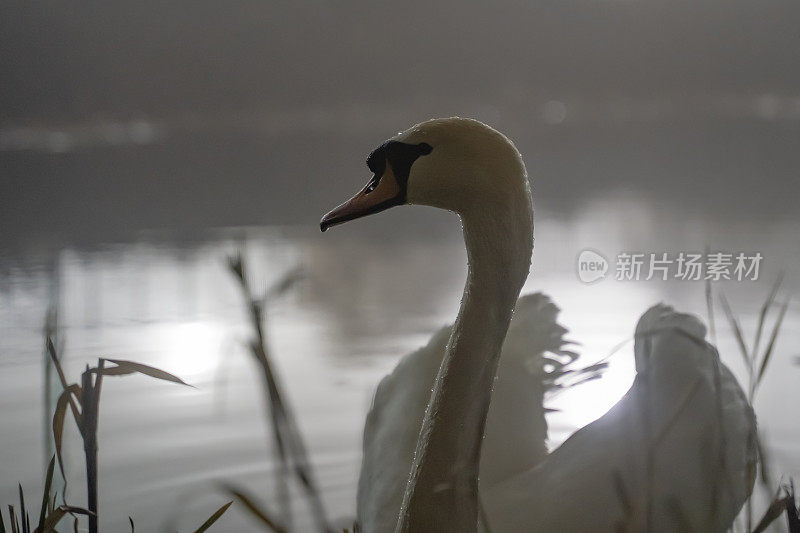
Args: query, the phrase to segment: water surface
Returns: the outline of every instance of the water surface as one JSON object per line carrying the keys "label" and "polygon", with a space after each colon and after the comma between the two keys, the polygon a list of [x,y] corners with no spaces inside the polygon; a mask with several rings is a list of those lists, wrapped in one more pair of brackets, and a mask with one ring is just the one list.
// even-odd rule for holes
{"label": "water surface", "polygon": [[[45,249],[3,257],[0,284],[0,502],[13,501],[18,480],[35,500],[40,489],[44,458],[43,321],[51,295],[57,293],[64,365],[72,381],[99,356],[136,360],[176,373],[197,388],[186,388],[138,376],[108,379],[103,386],[100,424],[101,524],[107,531],[124,531],[130,514],[141,531],[192,530],[226,499],[217,488],[223,481],[243,485],[274,510],[273,465],[259,374],[244,346],[250,335],[238,289],[223,260],[244,242],[252,286],[259,292],[299,265],[305,279],[268,306],[267,327],[275,364],[309,450],[330,516],[353,517],[363,421],[376,385],[402,355],[424,344],[432,332],[454,318],[467,267],[454,220],[449,234],[432,239],[385,240],[338,229],[322,236],[315,227],[257,228],[209,232],[189,242],[161,236],[80,248]],[[576,275],[576,256],[584,248],[596,249],[612,261],[621,251],[666,252],[717,250],[760,252],[765,256],[759,281],[714,283],[714,290],[726,292],[751,335],[760,303],[779,270],[787,271],[783,297],[797,291],[800,271],[794,220],[720,222],[701,213],[673,218],[637,198],[618,197],[589,204],[577,218],[538,212],[533,269],[525,291],[544,290],[562,307],[561,322],[571,330],[586,363],[599,360],[631,335],[638,316],[659,300],[706,317],[702,281],[615,281],[613,267],[605,280],[585,285]],[[756,407],[776,474],[800,476],[800,421],[794,408],[800,400],[800,367],[792,365],[800,338],[800,309],[792,302]],[[610,358],[611,367],[602,379],[552,398],[550,446],[555,447],[576,429],[603,414],[626,391],[633,378],[632,350],[629,344]],[[82,449],[73,423],[65,431],[69,501],[83,504]],[[717,330],[723,359],[742,380],[745,371],[728,326],[718,321]],[[258,531],[244,512],[232,509],[219,524],[223,531]],[[296,495],[294,509],[300,531],[310,524],[302,497]]]}

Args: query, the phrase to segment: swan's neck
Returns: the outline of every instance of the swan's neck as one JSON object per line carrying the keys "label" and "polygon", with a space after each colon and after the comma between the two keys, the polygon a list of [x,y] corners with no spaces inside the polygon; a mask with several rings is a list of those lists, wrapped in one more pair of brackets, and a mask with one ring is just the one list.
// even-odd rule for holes
{"label": "swan's neck", "polygon": [[397,527],[397,532],[450,532],[467,533],[476,530],[478,511],[478,476],[480,451],[493,383],[502,346],[517,298],[528,273],[532,248],[532,211],[528,194],[519,194],[514,202],[498,205],[495,210],[486,205],[483,212],[462,213],[465,243],[468,251],[469,269],[460,309],[425,415]]}

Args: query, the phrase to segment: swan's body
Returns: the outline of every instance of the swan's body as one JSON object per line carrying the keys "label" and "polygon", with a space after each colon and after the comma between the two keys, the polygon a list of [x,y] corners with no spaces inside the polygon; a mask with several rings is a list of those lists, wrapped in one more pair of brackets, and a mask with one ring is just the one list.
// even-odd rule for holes
{"label": "swan's body", "polygon": [[[736,380],[710,347],[686,336],[703,339],[705,329],[696,319],[657,305],[642,317],[637,331],[664,330],[650,340],[643,334],[637,338],[637,380],[622,400],[605,415],[577,432],[549,457],[546,451],[547,426],[544,417],[541,359],[546,351],[559,351],[565,329],[557,325],[542,296],[532,295],[520,300],[503,349],[488,419],[480,469],[480,495],[492,533],[597,531],[601,532],[642,531],[647,514],[645,430],[642,408],[648,378],[652,383],[650,400],[654,434],[662,431],[668,420],[674,420],[658,446],[654,447],[653,512],[654,531],[687,531],[683,519],[695,531],[726,531],[751,489],[756,458],[754,414]],[[407,355],[379,385],[364,430],[364,455],[359,483],[358,520],[364,532],[394,531],[393,509],[399,507],[429,391],[444,350],[449,328],[442,328],[423,349]],[[721,420],[726,444],[724,454],[718,453],[721,442],[716,408],[715,368],[719,369]],[[715,489],[719,491],[716,519],[712,501]],[[626,511],[620,490],[624,491],[630,508]],[[719,464],[719,482],[712,479]],[[681,401],[696,386],[686,404]]]}
{"label": "swan's body", "polygon": [[[407,446],[395,454],[384,436],[371,441],[388,448],[367,450],[364,459],[377,466],[377,472],[365,472],[360,488],[359,511],[369,509],[376,521],[373,529],[364,528],[366,533],[470,533],[476,531],[478,520],[478,478],[481,449],[498,361],[518,295],[528,273],[532,248],[533,212],[525,167],[515,146],[503,135],[477,121],[455,118],[430,120],[401,133],[374,151],[366,162],[375,175],[360,193],[322,218],[321,229],[404,203],[427,205],[453,211],[461,217],[469,265],[460,311],[450,332],[432,388],[414,388],[427,404],[421,423],[402,423],[398,436]],[[605,466],[594,461],[606,458],[591,449],[594,440],[602,441],[587,429],[537,468],[521,464],[518,475],[505,465],[509,479],[484,488],[490,520],[498,512],[507,518],[508,531],[566,531],[553,508],[547,509],[549,484],[564,492],[561,501],[567,515],[581,514],[583,502],[575,498],[579,492],[591,499],[599,490],[604,498],[615,490],[602,475],[591,476],[592,468],[602,472]],[[675,379],[667,372],[658,372],[666,386],[649,387],[652,392],[663,395],[664,402],[650,412],[660,415],[676,401],[674,386],[691,367],[685,364]],[[395,406],[390,397],[379,404],[393,407],[383,416],[372,415],[371,427],[377,436],[384,434],[378,424],[394,424],[404,412],[402,399]],[[378,457],[407,464],[409,442],[415,443],[410,465],[381,471]],[[599,531],[600,522],[588,517],[589,530]],[[697,450],[706,444],[693,440],[685,446]],[[703,454],[698,452],[690,463],[700,467]],[[741,506],[740,498],[730,497],[730,508]],[[397,387],[399,399],[414,392]],[[606,430],[597,433],[610,440],[617,436]],[[594,483],[591,490],[579,484],[580,479]],[[633,462],[622,465],[635,471],[641,466]],[[671,346],[654,343],[657,348],[670,352]],[[433,340],[441,346],[447,333]],[[669,460],[655,469],[669,468]],[[604,508],[614,519],[619,514]],[[403,493],[398,509],[396,495]],[[541,444],[533,443],[535,455]],[[420,374],[429,377],[430,367]],[[374,506],[367,500],[375,494]]]}

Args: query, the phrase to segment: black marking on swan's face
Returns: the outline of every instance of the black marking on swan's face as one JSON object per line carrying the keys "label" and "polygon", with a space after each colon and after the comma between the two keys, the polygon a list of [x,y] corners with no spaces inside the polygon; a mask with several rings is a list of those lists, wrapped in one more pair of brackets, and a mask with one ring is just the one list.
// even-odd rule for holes
{"label": "black marking on swan's face", "polygon": [[406,202],[408,181],[412,165],[420,156],[428,154],[432,151],[432,147],[426,143],[410,144],[397,141],[388,141],[372,152],[367,159],[367,165],[374,174],[365,187],[349,200],[327,213],[320,222],[320,228],[323,232],[332,226],[375,213]]}
{"label": "black marking on swan's face", "polygon": [[365,193],[372,192],[379,184],[388,164],[391,168],[400,190],[399,194],[394,198],[390,200],[391,205],[399,205],[406,202],[407,185],[412,165],[420,156],[430,154],[433,149],[428,143],[411,144],[391,140],[386,142],[371,152],[366,161],[367,166],[373,173],[373,177],[368,184]]}

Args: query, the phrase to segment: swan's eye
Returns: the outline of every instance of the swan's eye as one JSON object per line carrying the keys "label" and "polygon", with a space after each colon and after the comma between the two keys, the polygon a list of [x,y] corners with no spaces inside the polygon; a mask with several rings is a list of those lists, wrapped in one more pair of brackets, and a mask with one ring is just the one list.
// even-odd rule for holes
{"label": "swan's eye", "polygon": [[379,177],[375,176],[370,180],[365,190],[366,195],[367,194],[375,190],[379,183],[380,179]]}

